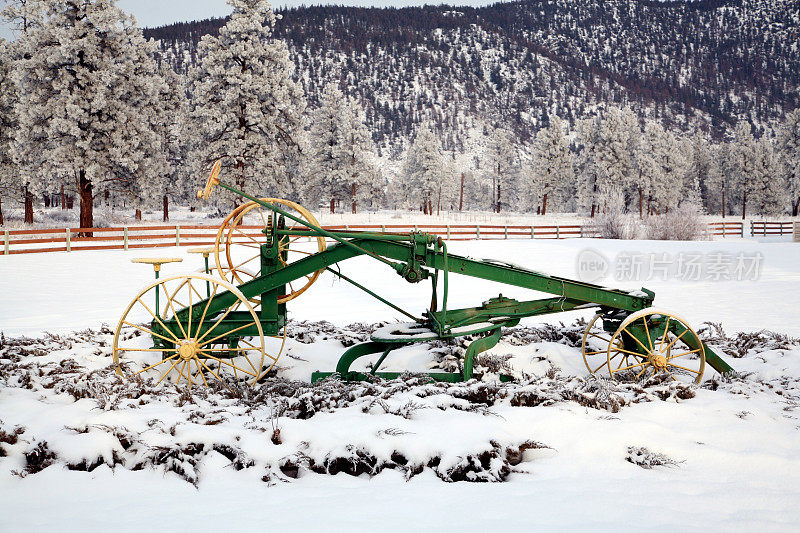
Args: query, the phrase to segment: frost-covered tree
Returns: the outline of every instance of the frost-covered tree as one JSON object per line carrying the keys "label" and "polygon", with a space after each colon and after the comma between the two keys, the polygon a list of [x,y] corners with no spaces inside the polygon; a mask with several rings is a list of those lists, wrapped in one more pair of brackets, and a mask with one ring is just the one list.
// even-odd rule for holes
{"label": "frost-covered tree", "polygon": [[403,183],[406,203],[420,206],[425,214],[433,214],[434,206],[434,199],[438,197],[440,185],[445,179],[445,169],[440,144],[433,132],[428,124],[423,124],[418,129],[414,140],[405,157],[403,168],[404,178]]}
{"label": "frost-covered tree", "polygon": [[0,18],[9,24],[10,28],[16,33],[18,37],[22,37],[30,31],[41,26],[46,0],[3,0],[5,5],[0,12]]}
{"label": "frost-covered tree", "polygon": [[16,127],[16,117],[14,107],[14,102],[17,96],[16,88],[11,77],[13,65],[11,52],[5,40],[0,38],[0,225],[4,225],[3,204],[4,199],[18,198],[21,196],[22,186],[17,169],[12,160],[11,147],[12,141]]}
{"label": "frost-covered tree", "polygon": [[155,208],[160,206],[163,212],[162,221],[169,221],[169,201],[187,201],[187,196],[197,188],[196,182],[189,182],[192,175],[187,164],[187,156],[188,144],[185,140],[188,134],[186,90],[184,79],[163,64],[152,80],[157,92],[157,99],[148,111],[147,119],[157,139],[157,147],[151,155],[150,166],[152,170],[146,179],[137,180],[130,184],[138,214],[143,207]]}
{"label": "frost-covered tree", "polygon": [[689,166],[686,179],[694,182],[697,186],[700,199],[700,204],[710,213],[714,211],[716,206],[716,198],[717,192],[710,189],[709,185],[713,180],[712,175],[719,171],[719,165],[712,152],[712,147],[708,138],[698,130],[689,140],[688,148],[689,150]]}
{"label": "frost-covered tree", "polygon": [[714,213],[719,212],[724,219],[730,211],[730,201],[733,178],[729,175],[727,161],[728,161],[729,147],[728,143],[721,143],[710,148],[711,156],[716,163],[709,168],[709,172],[704,181],[705,199],[707,209],[709,213]]}
{"label": "frost-covered tree", "polygon": [[778,141],[778,149],[783,171],[788,188],[792,210],[792,216],[797,216],[800,208],[800,108],[796,108],[792,113],[788,114],[779,134]]}
{"label": "frost-covered tree", "polygon": [[44,2],[43,23],[20,40],[21,48],[18,72],[20,97],[17,109],[19,124],[14,145],[15,158],[25,164],[35,190],[42,192],[53,186],[54,180],[71,177],[80,198],[80,227],[93,227],[93,197],[105,191],[126,189],[131,181],[149,175],[151,156],[157,146],[156,137],[147,118],[158,95],[152,78],[157,68],[153,59],[154,45],[145,41],[134,20],[116,7],[115,0],[51,0]]}
{"label": "frost-covered tree", "polygon": [[513,206],[516,202],[514,193],[516,186],[519,160],[516,147],[511,132],[501,126],[496,126],[490,135],[484,157],[485,177],[492,185],[492,209],[500,214],[502,206]]}
{"label": "frost-covered tree", "polygon": [[580,174],[578,189],[580,201],[585,208],[590,209],[592,218],[598,208],[607,209],[610,201],[621,201],[624,197],[623,193],[636,187],[635,183],[638,178],[637,165],[638,144],[641,134],[635,114],[630,109],[611,106],[598,116],[584,121],[579,125],[578,131],[581,147],[579,164]]}
{"label": "frost-covered tree", "polygon": [[558,116],[551,115],[548,127],[542,129],[537,133],[533,146],[531,166],[532,176],[526,182],[522,192],[529,200],[533,200],[539,205],[538,199],[541,198],[541,214],[546,215],[549,199],[558,209],[562,210],[572,195],[572,187],[575,179],[573,158],[563,124]]}
{"label": "frost-covered tree", "polygon": [[670,208],[675,208],[684,196],[685,192],[684,178],[688,171],[688,162],[684,155],[679,142],[675,135],[665,129],[659,124],[649,120],[645,126],[645,130],[639,154],[640,167],[642,182],[638,184],[640,192],[643,189],[648,192],[648,213],[652,210],[661,213],[668,212]]}
{"label": "frost-covered tree", "polygon": [[352,212],[356,213],[358,202],[370,201],[370,195],[383,185],[381,173],[375,163],[376,158],[374,145],[365,124],[365,115],[362,107],[353,98],[346,98],[334,84],[329,84],[323,92],[319,107],[312,115],[306,162],[306,197],[316,200],[323,198],[330,201],[330,212],[335,212],[336,205],[349,198]]}
{"label": "frost-covered tree", "polygon": [[782,214],[784,207],[786,185],[781,169],[780,162],[769,139],[764,136],[756,142],[756,157],[753,170],[750,177],[749,198],[750,204],[755,212],[762,216],[776,216]]}
{"label": "frost-covered tree", "polygon": [[[293,65],[284,42],[271,38],[276,18],[267,0],[227,0],[234,9],[230,19],[219,31],[218,36],[204,35],[198,47],[199,65],[192,73],[192,103],[191,120],[197,136],[194,155],[197,170],[209,168],[215,160],[223,158],[223,169],[228,169],[234,185],[257,195],[287,196],[295,192],[287,190],[287,152],[297,150],[305,104],[301,86],[292,80]],[[229,193],[222,196],[236,203],[238,199]]]}
{"label": "frost-covered tree", "polygon": [[759,151],[760,147],[758,141],[753,137],[751,125],[745,121],[740,121],[734,132],[734,137],[728,149],[728,156],[725,162],[725,169],[733,185],[733,190],[742,206],[742,219],[746,218],[748,197],[756,185],[754,175],[759,157]]}

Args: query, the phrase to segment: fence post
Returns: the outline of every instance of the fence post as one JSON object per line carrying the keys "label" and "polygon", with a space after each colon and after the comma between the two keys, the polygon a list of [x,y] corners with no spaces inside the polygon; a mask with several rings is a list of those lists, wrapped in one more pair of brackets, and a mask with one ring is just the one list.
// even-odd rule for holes
{"label": "fence post", "polygon": [[415,223],[414,228],[414,232],[418,232],[419,230],[418,231],[418,227]]}
{"label": "fence post", "polygon": [[722,235],[724,239],[726,236],[726,224],[723,220],[722,225]]}
{"label": "fence post", "polygon": [[504,239],[508,239],[508,225],[504,226]]}
{"label": "fence post", "polygon": [[381,231],[382,233],[386,233],[386,230],[385,225],[381,225]]}
{"label": "fence post", "polygon": [[71,231],[68,227],[66,230],[66,246],[67,252],[71,252]]}
{"label": "fence post", "polygon": [[176,226],[176,246],[180,246],[180,226]]}
{"label": "fence post", "polygon": [[479,240],[481,239],[480,232],[480,226],[478,225],[476,225],[476,236],[477,240]]}
{"label": "fence post", "polygon": [[9,241],[10,241],[9,235],[9,231],[5,229],[4,234],[4,252],[5,256],[10,254],[10,250],[9,249],[10,245]]}
{"label": "fence post", "polygon": [[[741,238],[745,238],[744,229],[744,223],[742,222],[743,223],[738,223],[740,224],[741,232]],[[752,225],[752,220],[751,223]]]}
{"label": "fence post", "polygon": [[579,234],[580,238],[583,238],[584,234],[584,232],[583,228],[584,228],[583,224],[580,224],[579,227]]}
{"label": "fence post", "polygon": [[127,226],[123,228],[123,247],[125,251],[128,251],[128,228]]}
{"label": "fence post", "polygon": [[349,232],[349,225],[345,224],[345,232]]}
{"label": "fence post", "polygon": [[449,240],[451,237],[451,231],[449,223],[446,227],[447,229],[447,239]]}
{"label": "fence post", "polygon": [[765,220],[763,223],[763,236],[765,236],[767,235],[766,230],[767,226],[767,222]]}
{"label": "fence post", "polygon": [[561,238],[560,235],[560,229],[559,224],[556,224],[556,238],[557,240]]}

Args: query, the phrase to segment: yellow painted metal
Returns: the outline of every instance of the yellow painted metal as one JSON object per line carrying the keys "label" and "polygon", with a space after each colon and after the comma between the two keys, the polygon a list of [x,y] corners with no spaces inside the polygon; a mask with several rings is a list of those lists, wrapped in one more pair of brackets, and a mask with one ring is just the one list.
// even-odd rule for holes
{"label": "yellow painted metal", "polygon": [[[242,378],[252,385],[273,367],[282,353],[285,343],[285,331],[279,351],[275,355],[266,353],[265,339],[259,317],[245,296],[233,285],[223,280],[205,274],[189,274],[158,279],[144,288],[125,309],[116,329],[113,344],[113,358],[117,373],[124,377],[152,377],[158,384],[171,381],[175,384],[189,387],[209,384],[215,380],[227,387],[230,379]],[[208,315],[208,299],[200,318],[191,319],[191,311],[182,322],[175,317],[179,310],[196,305],[203,300],[199,288],[205,289],[207,283],[212,286],[212,295],[228,290],[239,298],[236,307],[247,311],[252,320],[245,320],[243,325],[217,336],[214,329],[223,322],[233,308],[218,316]],[[237,346],[227,344],[231,334],[246,328],[255,328],[257,335],[240,339]],[[157,309],[146,302],[152,301],[156,291],[160,291],[166,301]],[[179,331],[167,328],[165,323],[175,320]],[[153,331],[154,324],[160,324],[164,334]],[[163,346],[153,346],[153,338],[159,339]],[[131,330],[145,334],[131,335]]]}
{"label": "yellow painted metal", "polygon": [[[238,285],[251,280],[260,275],[261,263],[261,241],[239,229],[244,223],[245,217],[255,217],[258,223],[267,228],[272,211],[254,202],[248,202],[234,210],[221,224],[216,237],[214,250],[217,273],[225,280]],[[299,204],[288,200],[275,198],[260,198],[261,201],[279,205],[293,214],[315,226],[320,225],[312,213]],[[296,289],[290,285],[290,292],[277,298],[280,305],[298,297],[310,287],[325,269],[306,275],[304,284]],[[309,239],[309,237],[289,237],[285,244],[281,245],[280,251],[287,254],[288,264],[295,255],[306,256],[313,253],[297,249],[296,245],[300,239]],[[324,237],[315,237],[316,251],[323,252],[327,247]],[[299,222],[291,221],[291,225],[286,229],[293,230],[306,230]],[[256,298],[250,301],[257,306],[261,302]]]}
{"label": "yellow painted metal", "polygon": [[[623,321],[612,337],[608,347],[606,364],[612,377],[616,379],[621,378],[628,371],[634,371],[636,380],[642,377],[664,373],[673,380],[700,383],[705,367],[705,347],[698,335],[685,320],[669,313],[653,309],[645,309],[629,316]],[[651,325],[665,320],[663,334],[657,335]],[[635,342],[635,351],[624,348],[626,340],[631,347],[631,341]],[[632,328],[640,328],[639,335]],[[645,342],[640,339],[643,330]],[[673,328],[681,332],[676,335]]]}
{"label": "yellow painted metal", "polygon": [[198,191],[197,195],[198,199],[209,199],[214,188],[220,183],[219,176],[221,169],[222,159],[218,159],[215,163],[212,168],[212,170],[204,188]]}
{"label": "yellow painted metal", "polygon": [[154,271],[159,272],[161,268],[161,265],[171,263],[181,262],[184,260],[181,258],[171,258],[163,257],[159,258],[149,257],[144,257],[138,258],[131,259],[131,263],[148,264],[153,265]]}

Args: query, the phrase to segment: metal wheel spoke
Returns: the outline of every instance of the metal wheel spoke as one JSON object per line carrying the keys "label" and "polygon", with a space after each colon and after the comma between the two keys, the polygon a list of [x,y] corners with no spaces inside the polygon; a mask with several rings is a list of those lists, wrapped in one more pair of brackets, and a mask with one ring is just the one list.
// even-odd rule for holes
{"label": "metal wheel spoke", "polygon": [[203,350],[197,350],[201,353],[207,357],[215,360],[222,364],[229,366],[234,369],[234,371],[238,370],[246,374],[254,376],[256,375],[249,372],[244,369],[238,367],[234,364],[230,362],[217,358],[211,355]]}
{"label": "metal wheel spoke", "polygon": [[646,356],[645,355],[630,351],[623,348],[613,347],[615,348],[611,348],[612,351],[617,352],[623,353],[635,356],[641,358],[645,358]]}
{"label": "metal wheel spoke", "polygon": [[642,319],[645,329],[647,339],[650,346],[650,352],[652,352],[654,348],[653,347],[652,339],[651,338],[648,325],[647,323],[646,316],[643,316]]}
{"label": "metal wheel spoke", "polygon": [[661,343],[659,345],[659,351],[663,351],[662,348],[667,338],[667,337],[669,330],[669,323],[672,317],[668,316],[667,318],[667,322],[665,326],[664,334],[662,337]]}
{"label": "metal wheel spoke", "polygon": [[124,347],[118,347],[117,350],[127,352],[137,352],[135,351],[144,352],[177,352],[177,348],[146,348]]}
{"label": "metal wheel spoke", "polygon": [[661,353],[664,353],[670,350],[672,346],[686,334],[689,330],[687,327],[683,332],[669,343],[665,349],[661,350]]}
{"label": "metal wheel spoke", "polygon": [[645,351],[645,352],[649,352],[648,348],[637,338],[625,328],[625,329],[621,330],[626,333],[638,343]]}
{"label": "metal wheel spoke", "polygon": [[[198,362],[203,365],[203,367],[216,377],[219,382],[223,384],[228,390],[232,392],[232,390],[227,385],[223,379],[202,361],[198,359]],[[220,367],[221,369],[221,364]]]}
{"label": "metal wheel spoke", "polygon": [[604,366],[608,365],[608,361],[606,360],[599,366],[596,369],[592,370],[590,369],[592,374],[596,373],[599,370]]}
{"label": "metal wheel spoke", "polygon": [[592,332],[589,332],[588,335],[591,336],[598,338],[606,342],[610,343],[611,341],[611,339],[610,338],[606,338]]}
{"label": "metal wheel spoke", "polygon": [[163,359],[158,362],[151,365],[137,372],[137,374],[140,374],[149,370],[157,366],[173,359],[179,355],[177,353],[165,359]]}
{"label": "metal wheel spoke", "polygon": [[156,383],[156,387],[158,385],[163,381],[165,377],[171,373],[171,372],[176,366],[180,361],[180,359],[175,360],[172,365],[168,371],[164,374],[162,376]]}
{"label": "metal wheel spoke", "polygon": [[[167,333],[173,337],[174,341],[165,338],[165,340],[169,340],[169,342],[179,341],[178,337],[168,328],[166,326],[161,320],[144,302],[139,296],[137,300],[165,330]],[[152,334],[157,335],[153,331]]]}
{"label": "metal wheel spoke", "polygon": [[645,362],[630,366],[622,368],[619,368],[613,372],[620,372],[626,370],[649,364],[648,363],[646,360]]}
{"label": "metal wheel spoke", "polygon": [[700,349],[699,348],[697,349],[682,353],[678,355],[668,357],[668,360],[670,360],[687,355],[692,353],[696,353],[700,352]]}
{"label": "metal wheel spoke", "polygon": [[[210,340],[205,342],[204,344],[207,345],[212,343],[216,340],[227,335],[229,335],[250,326],[255,325],[255,322],[251,322],[249,323],[229,331]],[[215,327],[220,322],[218,322],[213,326]],[[212,330],[210,329],[206,334]]]}
{"label": "metal wheel spoke", "polygon": [[699,372],[688,368],[683,366],[672,364],[670,362],[669,366],[676,368],[681,368],[679,369],[685,370],[691,372],[695,374],[699,374]]}
{"label": "metal wheel spoke", "polygon": [[140,330],[151,335],[161,338],[161,339],[173,344],[177,341],[177,342],[181,342],[176,338],[170,339],[164,336],[154,332],[150,330],[129,322],[123,321],[122,323]]}

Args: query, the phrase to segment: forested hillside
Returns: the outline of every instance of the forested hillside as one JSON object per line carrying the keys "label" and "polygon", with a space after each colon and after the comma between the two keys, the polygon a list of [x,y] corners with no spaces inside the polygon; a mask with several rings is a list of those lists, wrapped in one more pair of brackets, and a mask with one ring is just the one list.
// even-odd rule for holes
{"label": "forested hillside", "polygon": [[[526,141],[555,113],[574,127],[575,120],[588,114],[597,103],[608,102],[629,106],[671,129],[699,127],[719,138],[742,118],[759,127],[777,120],[800,103],[799,11],[796,4],[779,0],[656,2],[629,0],[530,0],[478,8],[425,7],[397,9],[372,9],[337,7],[309,7],[282,11],[274,35],[287,41],[298,77],[312,106],[318,102],[326,82],[339,81],[342,89],[361,100],[374,141],[399,153],[417,123],[429,118],[443,134],[444,149],[462,150],[465,130],[477,116],[501,122]],[[145,35],[160,40],[163,57],[179,72],[187,72],[196,60],[196,45],[204,34],[215,33],[225,20],[218,19],[145,30]]]}

